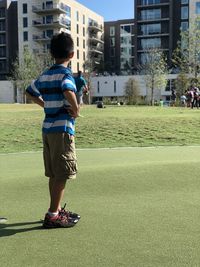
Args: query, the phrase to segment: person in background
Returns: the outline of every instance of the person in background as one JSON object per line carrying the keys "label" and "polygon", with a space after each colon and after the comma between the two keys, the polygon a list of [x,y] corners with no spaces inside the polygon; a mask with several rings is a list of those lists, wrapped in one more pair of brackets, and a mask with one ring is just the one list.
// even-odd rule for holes
{"label": "person in background", "polygon": [[88,87],[86,81],[83,76],[81,71],[78,71],[78,72],[77,76],[74,77],[76,85],[76,90],[77,88],[76,94],[77,102],[80,108],[81,103],[82,105],[83,103],[83,93],[87,93],[88,91]]}

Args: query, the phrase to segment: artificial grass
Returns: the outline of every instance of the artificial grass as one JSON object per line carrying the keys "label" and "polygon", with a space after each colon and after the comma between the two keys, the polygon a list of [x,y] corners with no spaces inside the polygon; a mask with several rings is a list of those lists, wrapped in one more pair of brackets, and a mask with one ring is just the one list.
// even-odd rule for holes
{"label": "artificial grass", "polygon": [[0,226],[0,250],[1,266],[39,267],[54,265],[72,267],[98,267],[103,266],[116,267],[120,266],[133,267],[171,267],[198,266],[200,261],[199,249],[200,207],[200,181],[199,177],[200,169],[199,159],[200,153],[199,147],[159,147],[155,148],[144,148],[101,150],[78,150],[79,171],[78,179],[67,184],[67,191],[65,196],[71,209],[80,213],[82,217],[77,226],[71,229],[62,229],[44,230],[40,228],[41,224],[38,220],[42,219],[48,205],[47,179],[43,176],[42,153],[6,154],[0,154],[0,204],[0,215],[8,217],[8,223]]}
{"label": "artificial grass", "polygon": [[[82,117],[77,119],[76,128],[76,144],[78,148],[113,147],[125,147],[129,146],[134,147],[149,146],[196,145],[200,144],[200,137],[199,133],[200,125],[200,110],[196,109],[192,110],[188,108],[158,107],[112,106],[108,106],[104,109],[97,109],[96,106],[84,106],[81,110]],[[25,151],[37,151],[42,149],[41,132],[41,126],[43,118],[43,111],[37,105],[14,105],[0,105],[0,153],[6,152]]]}

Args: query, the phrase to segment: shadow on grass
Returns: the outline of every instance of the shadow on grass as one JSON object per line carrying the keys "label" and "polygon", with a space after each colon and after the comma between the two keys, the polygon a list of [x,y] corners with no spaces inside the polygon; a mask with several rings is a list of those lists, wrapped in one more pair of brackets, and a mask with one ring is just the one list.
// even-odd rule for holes
{"label": "shadow on grass", "polygon": [[[32,231],[37,230],[41,230],[43,229],[41,223],[43,222],[41,221],[35,221],[33,222],[25,222],[9,224],[7,223],[0,223],[0,237],[4,237],[14,235],[18,233],[20,233]],[[16,229],[15,227],[22,226],[35,225],[37,224],[41,224],[38,226],[34,226],[30,227],[20,228]]]}

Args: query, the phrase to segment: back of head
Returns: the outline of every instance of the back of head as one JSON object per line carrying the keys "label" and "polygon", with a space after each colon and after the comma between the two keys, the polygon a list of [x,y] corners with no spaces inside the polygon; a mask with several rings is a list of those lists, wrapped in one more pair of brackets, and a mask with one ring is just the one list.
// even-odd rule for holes
{"label": "back of head", "polygon": [[69,58],[70,54],[74,51],[74,43],[72,37],[68,34],[63,32],[53,36],[51,40],[50,49],[50,51],[52,55],[55,59],[65,59]]}

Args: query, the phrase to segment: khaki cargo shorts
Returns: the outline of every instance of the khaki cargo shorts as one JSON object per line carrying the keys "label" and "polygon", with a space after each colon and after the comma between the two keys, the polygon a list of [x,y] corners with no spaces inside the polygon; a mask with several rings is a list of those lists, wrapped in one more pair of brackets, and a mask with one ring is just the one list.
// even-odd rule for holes
{"label": "khaki cargo shorts", "polygon": [[45,171],[45,176],[57,179],[64,179],[64,180],[77,178],[76,177],[77,169],[77,161],[76,157],[75,148],[74,136],[70,135],[67,133],[49,133],[47,134],[43,133],[43,155]]}

